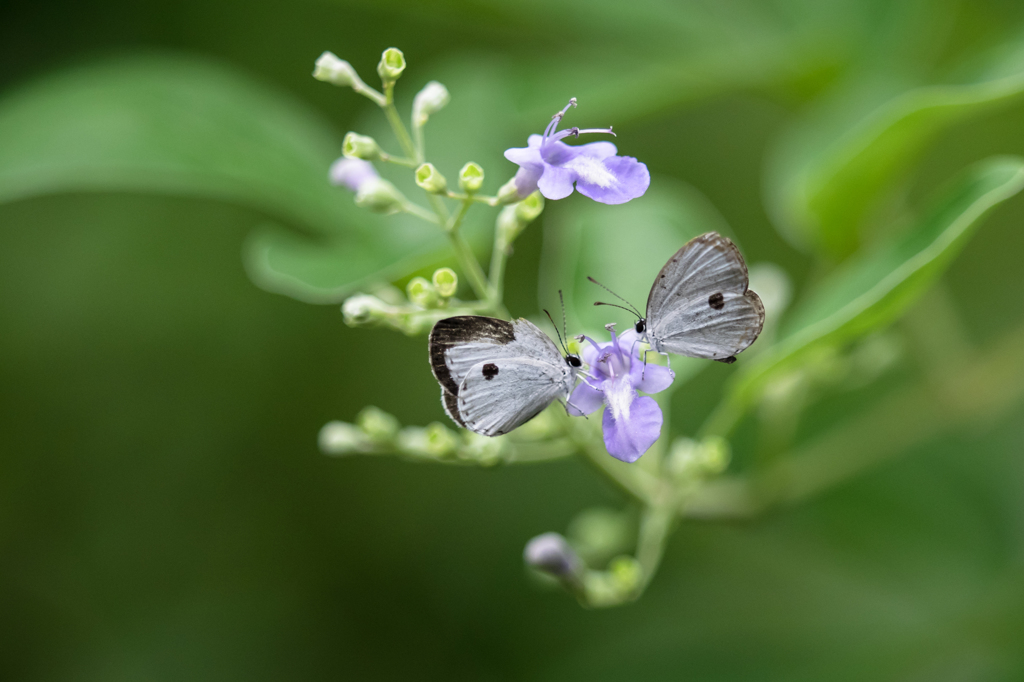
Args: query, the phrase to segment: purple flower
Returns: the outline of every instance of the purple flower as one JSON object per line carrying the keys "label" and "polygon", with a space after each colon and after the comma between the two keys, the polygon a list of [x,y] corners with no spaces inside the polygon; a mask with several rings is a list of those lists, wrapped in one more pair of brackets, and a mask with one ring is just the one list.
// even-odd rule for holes
{"label": "purple flower", "polygon": [[611,128],[582,130],[574,128],[556,131],[556,127],[569,108],[577,105],[574,97],[563,110],[554,116],[542,135],[530,135],[527,148],[513,148],[505,151],[505,158],[521,166],[514,179],[519,196],[523,198],[538,189],[546,199],[557,200],[570,196],[574,187],[585,196],[604,204],[620,204],[643,195],[650,184],[650,176],[646,165],[631,157],[616,156],[616,146],[609,142],[598,142],[576,146],[569,146],[560,140],[571,135],[576,137],[584,133],[606,133],[614,135]]}
{"label": "purple flower", "polygon": [[574,390],[569,400],[568,411],[574,417],[592,413],[606,405],[602,421],[604,440],[608,452],[617,459],[632,463],[648,450],[659,437],[663,420],[661,409],[653,398],[637,395],[638,390],[647,393],[657,393],[669,387],[674,379],[674,373],[668,368],[651,364],[645,366],[640,357],[638,333],[631,329],[618,337],[610,324],[611,343],[600,344],[588,338],[590,345],[582,350],[582,357],[589,366],[589,375]]}
{"label": "purple flower", "polygon": [[343,186],[354,192],[358,192],[365,181],[380,177],[371,163],[365,160],[343,157],[335,161],[331,166],[329,172],[330,182],[335,185]]}

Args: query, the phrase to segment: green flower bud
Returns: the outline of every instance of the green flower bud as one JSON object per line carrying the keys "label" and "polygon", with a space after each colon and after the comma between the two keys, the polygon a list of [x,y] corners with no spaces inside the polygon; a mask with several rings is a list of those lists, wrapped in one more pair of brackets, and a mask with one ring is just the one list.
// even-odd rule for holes
{"label": "green flower bud", "polygon": [[706,439],[702,442],[703,460],[702,464],[704,471],[708,474],[714,475],[722,473],[727,468],[731,458],[731,449],[728,441],[720,437],[712,437]]}
{"label": "green flower bud", "polygon": [[359,159],[370,161],[381,159],[381,151],[378,145],[373,138],[366,136],[360,135],[354,132],[348,132],[344,139],[342,147],[342,153],[346,158]]}
{"label": "green flower bud", "polygon": [[356,423],[363,433],[371,440],[378,443],[388,443],[396,437],[400,429],[400,424],[395,417],[374,406],[367,406],[356,416]]}
{"label": "green flower bud", "polygon": [[633,556],[621,556],[612,560],[608,567],[608,573],[613,583],[621,595],[625,596],[633,594],[640,586],[643,573],[642,565]]}
{"label": "green flower bud", "polygon": [[400,211],[406,200],[404,196],[388,181],[378,178],[371,178],[362,183],[355,197],[355,202],[357,206],[368,209],[375,212],[388,214]]}
{"label": "green flower bud", "polygon": [[678,438],[672,443],[666,465],[669,472],[677,479],[698,479],[723,472],[727,467],[730,460],[730,447],[727,441],[719,437],[712,437],[700,442],[687,438]]}
{"label": "green flower bud", "polygon": [[361,80],[351,65],[346,61],[340,59],[330,51],[326,51],[316,60],[313,77],[321,81],[344,87],[352,87],[357,83],[362,84]]}
{"label": "green flower bud", "polygon": [[406,290],[409,300],[415,304],[425,308],[434,306],[438,301],[438,296],[436,291],[431,283],[422,277],[414,277],[407,284]]}
{"label": "green flower bud", "polygon": [[427,452],[437,457],[444,457],[454,453],[458,442],[455,433],[442,424],[437,422],[433,422],[426,427],[425,431]]}
{"label": "green flower bud", "polygon": [[457,292],[458,280],[456,273],[451,268],[440,268],[433,273],[432,280],[435,290],[441,297],[448,298],[452,296]]}
{"label": "green flower bud", "polygon": [[364,294],[357,294],[345,300],[342,306],[343,319],[348,326],[359,326],[382,320],[396,313],[396,309],[375,296]]}
{"label": "green flower bud", "polygon": [[406,66],[406,62],[403,54],[398,48],[389,48],[383,52],[377,68],[378,73],[383,81],[387,82],[391,82],[396,80],[400,77]]}
{"label": "green flower bud", "polygon": [[511,244],[526,225],[518,218],[515,205],[511,205],[503,208],[499,213],[496,223],[497,233],[499,241],[505,245]]}
{"label": "green flower bud", "polygon": [[446,179],[440,173],[431,163],[424,163],[417,168],[415,172],[415,180],[417,185],[428,192],[435,194],[445,193],[447,189]]}
{"label": "green flower bud", "polygon": [[318,440],[321,451],[330,455],[342,455],[369,450],[370,444],[366,436],[362,431],[351,424],[338,421],[331,421],[322,427],[319,433]]}
{"label": "green flower bud", "polygon": [[516,205],[516,215],[525,225],[533,221],[540,215],[544,208],[544,200],[539,191],[535,191]]}
{"label": "green flower bud", "polygon": [[468,194],[476,193],[481,187],[484,179],[484,171],[479,165],[473,162],[469,162],[463,166],[459,174],[459,185],[462,190]]}
{"label": "green flower bud", "polygon": [[500,187],[497,194],[498,203],[503,205],[518,202],[520,199],[514,176],[513,178]]}
{"label": "green flower bud", "polygon": [[412,122],[415,127],[421,127],[426,124],[429,117],[441,110],[450,100],[450,95],[444,85],[436,81],[429,81],[414,98],[412,113]]}

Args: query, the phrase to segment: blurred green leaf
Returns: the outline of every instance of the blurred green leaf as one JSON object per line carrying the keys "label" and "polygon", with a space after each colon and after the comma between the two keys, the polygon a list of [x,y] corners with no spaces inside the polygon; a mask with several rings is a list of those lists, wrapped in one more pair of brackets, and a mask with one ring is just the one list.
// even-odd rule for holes
{"label": "blurred green leaf", "polygon": [[[331,241],[331,286],[340,290],[408,255],[441,242],[440,235],[428,229],[411,229],[408,217],[389,219],[355,208],[350,193],[329,185],[326,171],[340,149],[340,137],[321,119],[300,104],[225,67],[193,59],[162,57],[144,57],[107,62],[65,71],[32,83],[0,100],[0,203],[51,194],[81,192],[134,192],[208,198],[246,206],[270,215],[286,225]],[[279,236],[275,242],[295,247],[297,236]]]}
{"label": "blurred green leaf", "polygon": [[874,70],[865,80],[849,85],[832,96],[782,138],[766,173],[766,200],[778,228],[794,244],[815,249],[840,259],[850,255],[859,245],[865,223],[878,216],[881,206],[932,139],[949,126],[1008,102],[1024,93],[1024,43],[1016,42],[1001,50],[994,59],[971,80],[954,84],[911,87],[897,75]]}
{"label": "blurred green leaf", "polygon": [[1013,156],[990,159],[968,170],[947,189],[929,211],[906,233],[872,252],[852,261],[817,286],[811,297],[795,309],[778,342],[759,355],[736,376],[727,401],[734,408],[742,409],[758,395],[761,388],[778,373],[794,366],[811,350],[852,341],[893,321],[945,270],[966,243],[983,217],[996,205],[1018,193],[1024,186],[1024,160]]}

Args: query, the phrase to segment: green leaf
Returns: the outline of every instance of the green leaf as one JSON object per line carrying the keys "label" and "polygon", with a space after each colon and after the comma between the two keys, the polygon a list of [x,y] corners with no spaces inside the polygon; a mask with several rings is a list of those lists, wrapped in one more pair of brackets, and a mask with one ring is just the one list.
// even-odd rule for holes
{"label": "green leaf", "polygon": [[793,244],[816,249],[838,259],[848,257],[859,245],[865,225],[876,218],[898,187],[898,183],[933,139],[949,126],[1008,102],[1024,93],[1024,72],[1019,44],[970,82],[910,88],[896,77],[876,71],[868,80],[847,86],[799,123],[782,139],[768,165],[766,199],[776,225]]}
{"label": "green leaf", "polygon": [[403,216],[384,218],[354,207],[350,192],[329,185],[326,170],[339,153],[341,136],[301,103],[222,66],[192,59],[161,57],[134,57],[77,68],[40,79],[0,99],[0,203],[53,194],[83,192],[126,192],[208,198],[253,208],[284,225],[329,241],[337,257],[331,285],[340,290],[406,256],[438,247],[443,241],[437,231]]}
{"label": "green leaf", "polygon": [[850,342],[895,320],[940,276],[964,246],[988,211],[1024,188],[1024,158],[1000,157],[987,160],[965,171],[910,230],[870,253],[851,261],[818,286],[815,293],[794,311],[778,342],[764,351],[738,373],[731,386],[726,411],[735,415],[756,399],[763,387],[781,372],[796,366],[810,353],[816,349]]}

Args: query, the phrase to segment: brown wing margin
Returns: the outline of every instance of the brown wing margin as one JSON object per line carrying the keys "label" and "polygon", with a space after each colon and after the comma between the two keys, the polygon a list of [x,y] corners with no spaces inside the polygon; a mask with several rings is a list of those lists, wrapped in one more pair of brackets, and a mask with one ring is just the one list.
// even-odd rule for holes
{"label": "brown wing margin", "polygon": [[[503,345],[510,343],[515,339],[513,324],[507,321],[483,316],[456,316],[438,321],[431,330],[428,346],[429,350],[429,359],[433,375],[445,390],[453,396],[458,396],[459,387],[451,376],[445,360],[446,350],[460,344],[472,342],[482,342]],[[457,409],[452,412],[457,415]]]}

